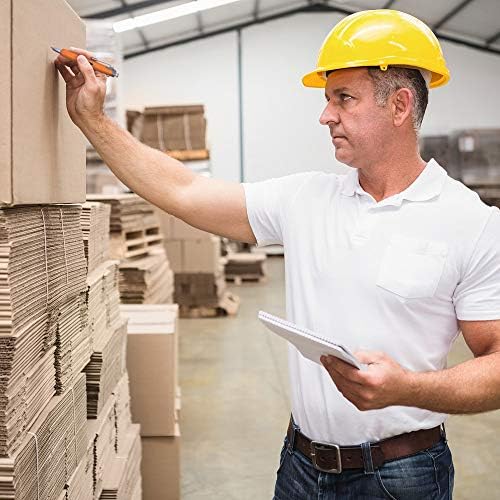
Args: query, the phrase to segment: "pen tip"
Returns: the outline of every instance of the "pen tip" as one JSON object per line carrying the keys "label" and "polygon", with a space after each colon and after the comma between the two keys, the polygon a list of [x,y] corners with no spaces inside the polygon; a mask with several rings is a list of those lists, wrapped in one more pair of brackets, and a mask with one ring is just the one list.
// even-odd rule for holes
{"label": "pen tip", "polygon": [[55,47],[51,46],[51,49],[56,52],[59,53],[60,53],[60,49]]}

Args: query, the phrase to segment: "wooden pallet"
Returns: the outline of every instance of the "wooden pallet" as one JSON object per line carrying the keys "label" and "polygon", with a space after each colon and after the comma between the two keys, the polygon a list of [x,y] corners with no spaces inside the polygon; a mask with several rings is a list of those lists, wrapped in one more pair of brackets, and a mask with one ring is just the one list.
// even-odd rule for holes
{"label": "wooden pallet", "polygon": [[226,281],[234,282],[234,285],[241,286],[243,282],[265,283],[267,280],[267,276],[260,274],[226,274],[225,277]]}
{"label": "wooden pallet", "polygon": [[216,307],[202,306],[197,306],[193,307],[187,306],[179,306],[179,316],[182,318],[196,319],[203,318],[210,318],[236,315],[239,309],[240,303],[240,298],[237,296],[226,291]]}
{"label": "wooden pallet", "polygon": [[202,149],[198,150],[171,150],[166,152],[169,156],[178,160],[181,161],[204,160],[209,159],[210,155],[208,149]]}
{"label": "wooden pallet", "polygon": [[152,249],[157,248],[162,244],[163,237],[159,225],[152,225],[139,230],[129,231],[123,231],[120,233],[113,232],[110,236],[110,250],[112,258],[121,260],[136,257],[149,255]]}

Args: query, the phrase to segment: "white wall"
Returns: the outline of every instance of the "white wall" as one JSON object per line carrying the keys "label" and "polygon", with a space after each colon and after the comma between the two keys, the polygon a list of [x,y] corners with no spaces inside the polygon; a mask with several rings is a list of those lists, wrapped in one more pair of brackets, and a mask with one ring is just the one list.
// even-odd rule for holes
{"label": "white wall", "polygon": [[236,32],[223,35],[152,53],[125,61],[124,73],[125,91],[125,100],[128,107],[179,104],[204,104],[206,109],[208,137],[211,153],[213,173],[215,177],[236,181],[240,178],[240,163],[238,97],[237,41]]}
{"label": "white wall", "polygon": [[[246,181],[253,181],[305,170],[342,171],[346,168],[335,161],[327,130],[319,125],[318,118],[324,104],[323,90],[303,88],[300,81],[302,75],[314,67],[317,53],[323,39],[340,17],[336,14],[302,14],[247,28],[242,33],[244,163]],[[199,41],[127,60],[125,66],[126,104],[131,105],[152,105],[203,102],[206,106],[214,176],[238,181],[240,168],[237,64],[237,36],[233,33]],[[500,127],[500,100],[493,95],[500,79],[500,57],[444,41],[443,47],[452,75],[451,82],[445,87],[431,91],[429,107],[422,127],[422,134],[445,134],[455,129],[477,127]]]}

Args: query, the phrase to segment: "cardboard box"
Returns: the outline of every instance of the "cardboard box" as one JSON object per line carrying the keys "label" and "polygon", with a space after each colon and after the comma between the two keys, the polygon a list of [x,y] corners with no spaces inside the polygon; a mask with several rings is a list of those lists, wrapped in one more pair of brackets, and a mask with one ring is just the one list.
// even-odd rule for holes
{"label": "cardboard box", "polygon": [[200,239],[209,239],[212,235],[212,234],[193,227],[181,220],[175,217],[170,217],[172,218],[171,227],[171,239],[177,240]]}
{"label": "cardboard box", "polygon": [[85,201],[85,147],[84,136],[71,121],[66,110],[65,99],[65,83],[58,74],[53,63],[56,55],[49,47],[85,46],[85,25],[64,0],[5,0],[0,3],[0,108],[3,114],[0,124],[0,204],[14,205],[25,204],[78,203]]}
{"label": "cardboard box", "polygon": [[162,232],[164,237],[164,241],[170,240],[209,239],[213,236],[212,234],[193,227],[179,219],[159,209],[155,209],[160,220]]}
{"label": "cardboard box", "polygon": [[187,240],[183,241],[183,272],[188,273],[207,273],[220,274],[222,270],[221,262],[221,246],[219,237],[212,236],[211,238],[198,240]]}
{"label": "cardboard box", "polygon": [[142,476],[143,500],[180,500],[180,458],[181,438],[179,429],[177,425],[175,435],[171,437],[144,437],[141,439],[142,445],[142,464],[141,468]]}
{"label": "cardboard box", "polygon": [[178,305],[121,305],[122,314],[128,319],[127,365],[129,374],[131,403],[132,421],[141,424],[141,436],[171,436],[175,434],[175,427],[177,422],[176,399],[178,378],[177,373],[178,343]]}
{"label": "cardboard box", "polygon": [[204,116],[204,109],[203,105],[189,105],[187,106],[169,106],[151,107],[145,108],[141,125],[140,140],[150,146],[164,151],[173,150],[199,150],[206,149],[206,120]]}
{"label": "cardboard box", "polygon": [[164,241],[164,246],[166,251],[170,266],[174,273],[178,273],[183,272],[183,242],[179,240],[177,241],[171,240],[169,241]]}

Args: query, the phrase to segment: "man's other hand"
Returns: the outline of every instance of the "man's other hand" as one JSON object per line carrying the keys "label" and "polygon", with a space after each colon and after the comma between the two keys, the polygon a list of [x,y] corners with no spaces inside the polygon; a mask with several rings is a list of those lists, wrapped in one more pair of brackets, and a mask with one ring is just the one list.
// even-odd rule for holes
{"label": "man's other hand", "polygon": [[95,71],[86,57],[92,57],[91,53],[81,49],[76,49],[72,48],[73,51],[81,54],[76,61],[71,61],[64,57],[59,55],[55,61],[56,66],[66,83],[66,102],[69,115],[75,124],[81,127],[87,124],[93,123],[99,120],[103,115],[103,109],[106,92],[106,75]]}
{"label": "man's other hand", "polygon": [[362,371],[333,356],[322,356],[321,361],[338,389],[343,395],[361,411],[379,409],[394,405],[405,405],[405,400],[407,396],[412,373],[406,370],[389,356],[381,352],[361,351],[354,354],[361,363],[367,365]]}

